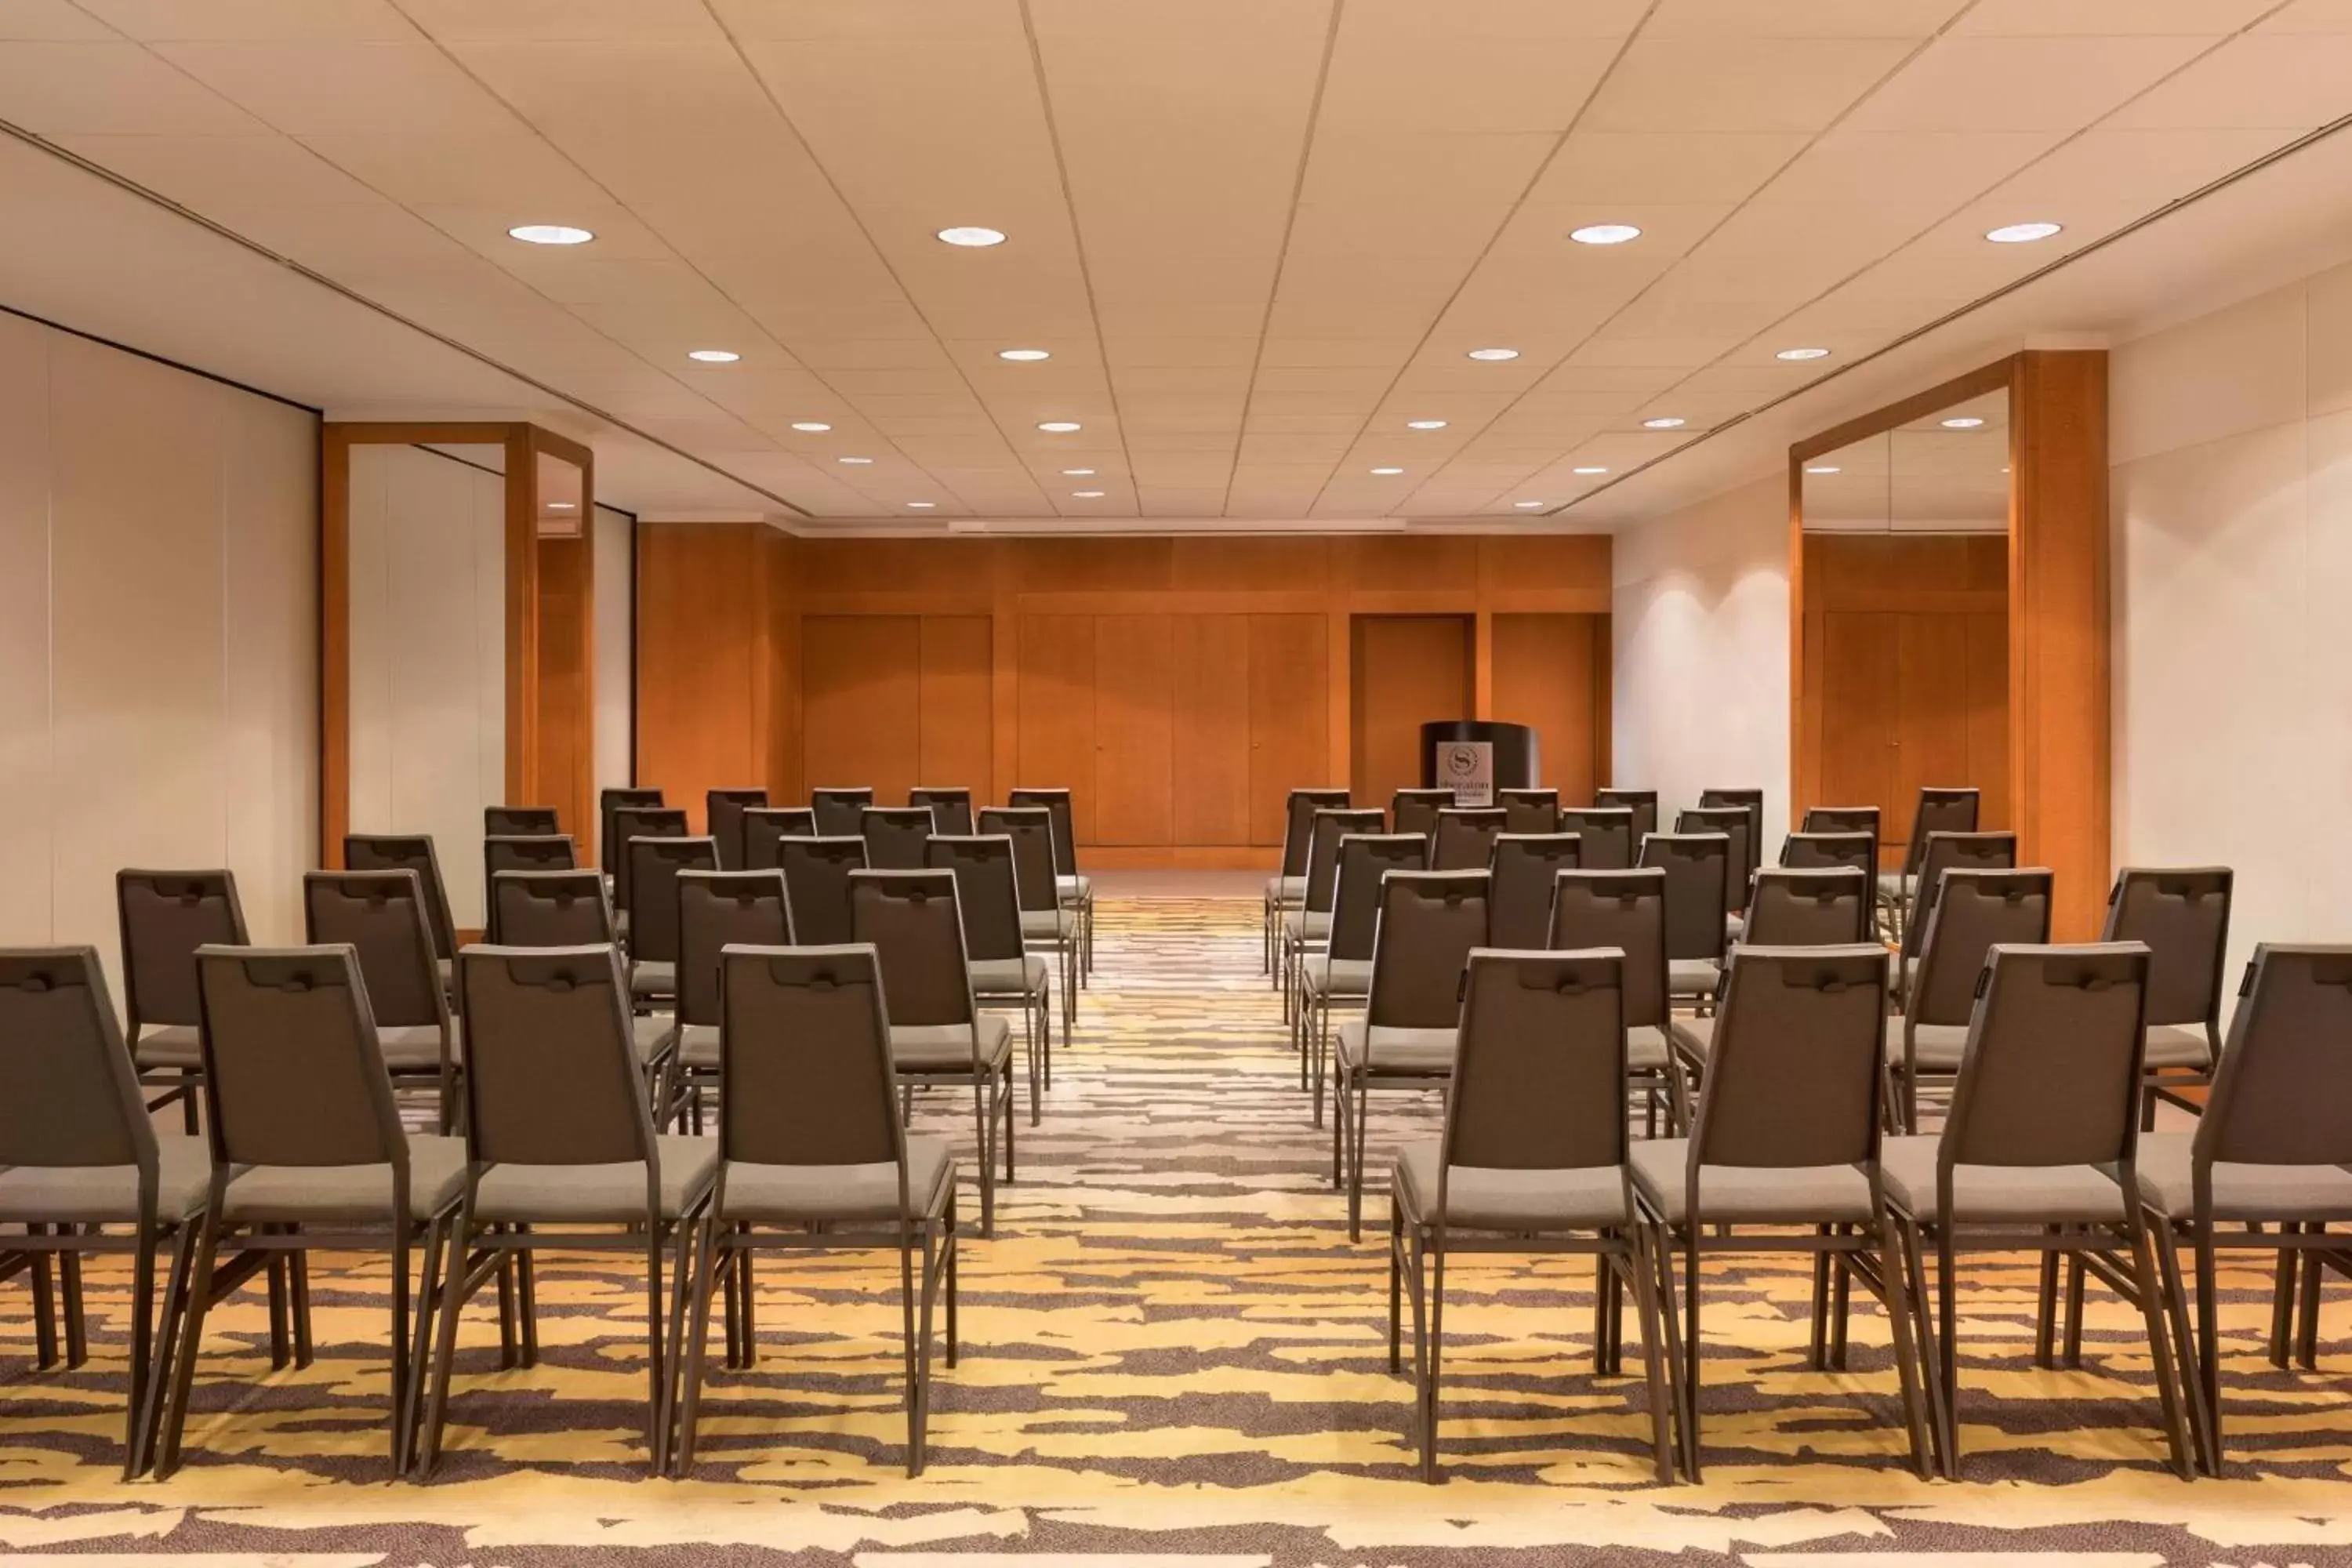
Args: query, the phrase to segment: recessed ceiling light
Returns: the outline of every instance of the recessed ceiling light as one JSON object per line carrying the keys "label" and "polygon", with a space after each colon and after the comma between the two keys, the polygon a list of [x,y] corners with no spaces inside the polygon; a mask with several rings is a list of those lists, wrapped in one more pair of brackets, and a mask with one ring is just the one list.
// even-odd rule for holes
{"label": "recessed ceiling light", "polygon": [[510,237],[527,243],[548,246],[568,246],[584,244],[593,239],[593,233],[584,228],[571,226],[546,224],[527,224],[511,227],[507,231]]}
{"label": "recessed ceiling light", "polygon": [[1096,475],[1097,469],[1090,468],[1070,468],[1061,470],[1062,474],[1068,477],[1092,477]]}
{"label": "recessed ceiling light", "polygon": [[2061,232],[2063,226],[2055,222],[2033,221],[2000,226],[1986,232],[1985,238],[1992,242],[2005,244],[2029,243],[2052,237]]}
{"label": "recessed ceiling light", "polygon": [[1475,361],[1496,362],[1514,360],[1521,355],[1519,350],[1505,347],[1485,347],[1468,351],[1466,356]]}
{"label": "recessed ceiling light", "polygon": [[576,504],[571,501],[554,500],[547,503],[549,510],[576,510]]}
{"label": "recessed ceiling light", "polygon": [[936,234],[939,239],[950,245],[964,247],[988,247],[1003,243],[1007,237],[1003,232],[982,226],[957,226],[941,229]]}
{"label": "recessed ceiling light", "polygon": [[1985,423],[1984,418],[1974,416],[1957,416],[1941,420],[1942,427],[1958,430],[1980,428]]}
{"label": "recessed ceiling light", "polygon": [[872,458],[865,456],[843,456],[835,459],[838,463],[847,465],[870,465],[875,461]]}
{"label": "recessed ceiling light", "polygon": [[1058,434],[1078,432],[1083,427],[1079,422],[1062,420],[1039,422],[1036,428],[1042,432]]}
{"label": "recessed ceiling light", "polygon": [[1659,416],[1642,420],[1643,427],[1652,429],[1671,429],[1683,427],[1687,422],[1685,418],[1678,416]]}
{"label": "recessed ceiling light", "polygon": [[1071,494],[1077,499],[1101,499],[1107,493],[1097,489],[1075,490]]}
{"label": "recessed ceiling light", "polygon": [[1569,237],[1579,243],[1596,246],[1611,246],[1624,243],[1638,237],[1643,231],[1637,226],[1612,223],[1587,226],[1572,230]]}
{"label": "recessed ceiling light", "polygon": [[1782,361],[1797,362],[1816,360],[1828,357],[1832,351],[1820,347],[1799,347],[1779,351],[1775,357]]}
{"label": "recessed ceiling light", "polygon": [[1580,466],[1573,468],[1572,472],[1577,475],[1594,476],[1605,474],[1609,471],[1605,466]]}
{"label": "recessed ceiling light", "polygon": [[910,509],[926,510],[934,508],[937,503],[928,500],[910,500],[905,504]]}
{"label": "recessed ceiling light", "polygon": [[1821,475],[1832,475],[1840,473],[1842,469],[1836,466],[1808,466],[1804,470],[1807,474]]}
{"label": "recessed ceiling light", "polygon": [[1538,509],[1548,504],[1540,500],[1523,500],[1514,503],[1515,507],[1524,510]]}
{"label": "recessed ceiling light", "polygon": [[741,356],[738,352],[720,349],[698,349],[688,352],[688,357],[698,362],[711,363],[726,363],[739,362]]}
{"label": "recessed ceiling light", "polygon": [[1372,475],[1385,477],[1402,475],[1405,470],[1401,467],[1384,466],[1372,468],[1370,471]]}
{"label": "recessed ceiling light", "polygon": [[1045,361],[1051,357],[1050,352],[1042,349],[1027,348],[1015,348],[998,351],[998,357],[1003,360],[1018,363],[1030,363]]}
{"label": "recessed ceiling light", "polygon": [[1409,420],[1405,423],[1408,428],[1423,431],[1441,429],[1446,427],[1448,421],[1442,419],[1428,418]]}
{"label": "recessed ceiling light", "polygon": [[807,433],[824,433],[832,430],[830,424],[817,421],[798,421],[792,424],[791,428],[796,431]]}

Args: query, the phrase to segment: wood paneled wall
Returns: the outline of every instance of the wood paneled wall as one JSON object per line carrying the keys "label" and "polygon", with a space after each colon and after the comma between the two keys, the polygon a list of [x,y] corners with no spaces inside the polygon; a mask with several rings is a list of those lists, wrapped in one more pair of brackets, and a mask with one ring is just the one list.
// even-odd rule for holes
{"label": "wood paneled wall", "polygon": [[[697,812],[706,786],[764,782],[778,801],[799,801],[812,784],[872,784],[887,804],[915,784],[967,785],[990,800],[1022,784],[1072,786],[1079,836],[1099,865],[1262,865],[1272,858],[1289,788],[1349,781],[1355,751],[1351,626],[1359,616],[1455,616],[1475,651],[1459,711],[1480,717],[1505,693],[1546,726],[1580,722],[1591,732],[1546,754],[1581,760],[1559,781],[1573,791],[1605,774],[1607,705],[1591,698],[1596,656],[1604,689],[1611,543],[1605,536],[1215,537],[1043,539],[793,539],[755,525],[647,524],[639,534],[639,776]],[[1553,663],[1580,645],[1586,657],[1564,670]]]}

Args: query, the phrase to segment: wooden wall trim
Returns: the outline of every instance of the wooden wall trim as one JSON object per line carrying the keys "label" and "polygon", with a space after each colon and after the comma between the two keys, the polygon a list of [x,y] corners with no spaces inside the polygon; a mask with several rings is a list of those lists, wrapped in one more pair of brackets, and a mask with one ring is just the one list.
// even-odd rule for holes
{"label": "wooden wall trim", "polygon": [[320,438],[320,865],[331,870],[343,868],[343,841],[349,830],[351,784],[350,437],[346,426],[323,425]]}

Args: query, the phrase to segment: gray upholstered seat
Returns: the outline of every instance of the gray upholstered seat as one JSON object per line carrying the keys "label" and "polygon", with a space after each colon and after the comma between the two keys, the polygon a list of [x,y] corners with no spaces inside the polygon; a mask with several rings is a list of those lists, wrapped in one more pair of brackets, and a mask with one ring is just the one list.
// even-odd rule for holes
{"label": "gray upholstered seat", "polygon": [[974,1025],[892,1026],[888,1035],[893,1063],[899,1073],[946,1072],[970,1072],[973,1063],[972,1030],[976,1026],[980,1034],[980,1057],[984,1066],[996,1066],[1010,1057],[1011,1036],[1009,1020],[1002,1015],[981,1013]]}
{"label": "gray upholstered seat", "polygon": [[[2004,1166],[1961,1164],[1954,1168],[1954,1219],[1964,1223],[2016,1221],[2041,1224],[2076,1221],[2116,1221],[2126,1218],[2126,1205],[2112,1168],[2094,1165]],[[1940,1217],[1937,1184],[1938,1135],[1889,1137],[1882,1146],[1883,1179],[1888,1197],[1916,1217]]]}
{"label": "gray upholstered seat", "polygon": [[[1446,1187],[1445,1225],[1470,1229],[1524,1232],[1614,1227],[1629,1223],[1631,1215],[1622,1172],[1617,1165],[1579,1169],[1512,1170],[1454,1166]],[[1393,1173],[1396,1194],[1409,1220],[1435,1220],[1441,1144],[1433,1140],[1407,1144],[1397,1152]]]}
{"label": "gray upholstered seat", "polygon": [[1024,910],[1021,915],[1022,934],[1025,940],[1047,940],[1057,941],[1066,937],[1072,929],[1072,917],[1064,910]]}
{"label": "gray upholstered seat", "polygon": [[[393,1166],[382,1164],[247,1166],[233,1174],[226,1189],[221,1214],[224,1223],[295,1222],[311,1224],[385,1222],[394,1217]],[[417,1216],[436,1213],[455,1199],[462,1189],[467,1163],[466,1144],[461,1138],[411,1133],[409,1137],[408,1212]]]}
{"label": "gray upholstered seat", "polygon": [[157,1068],[196,1068],[202,1065],[198,1026],[193,1025],[145,1026],[133,1048],[135,1065],[143,1071]]}
{"label": "gray upholstered seat", "polygon": [[[646,1211],[646,1178],[643,1163],[597,1164],[493,1164],[479,1178],[472,1217],[478,1222],[572,1223],[642,1223]],[[704,1197],[715,1174],[719,1156],[716,1140],[696,1136],[660,1134],[655,1140],[658,1156],[660,1217],[673,1221],[690,1212]]]}
{"label": "gray upholstered seat", "polygon": [[[0,1169],[0,1222],[39,1224],[131,1224],[140,1218],[138,1165],[14,1167]],[[200,1212],[205,1203],[211,1171],[209,1147],[203,1138],[158,1134],[157,1217],[168,1223]]]}
{"label": "gray upholstered seat", "polygon": [[[720,1065],[720,1029],[718,1025],[688,1025],[673,1030],[678,1064],[686,1068],[710,1071],[717,1071]],[[665,1015],[648,1019],[639,1019],[638,1023],[657,1022],[668,1026],[673,1021]]]}
{"label": "gray upholstered seat", "polygon": [[1668,1047],[1666,1033],[1655,1026],[1643,1025],[1627,1028],[1627,1067],[1632,1071],[1654,1071],[1664,1068],[1668,1064]]}
{"label": "gray upholstered seat", "polygon": [[1045,983],[1048,972],[1045,959],[1036,955],[1024,955],[1017,958],[979,959],[968,961],[974,993],[985,996],[1025,995]]}
{"label": "gray upholstered seat", "polygon": [[1339,1024],[1337,1033],[1337,1055],[1343,1067],[1352,1068],[1360,1062],[1373,1075],[1388,1072],[1416,1074],[1440,1074],[1451,1069],[1457,1046],[1457,1031],[1450,1028],[1418,1028],[1368,1026],[1362,1017],[1352,1017]]}
{"label": "gray upholstered seat", "polygon": [[1884,900],[1899,900],[1907,895],[1907,878],[1900,871],[1882,871],[1876,876],[1875,883],[1877,895]]}
{"label": "gray upholstered seat", "polygon": [[[2341,1221],[2352,1218],[2352,1171],[2339,1165],[2231,1163],[2216,1161],[2212,1179],[2214,1218],[2225,1221]],[[2192,1134],[2141,1133],[2135,1156],[2140,1201],[2175,1219],[2189,1219],[2194,1214],[2191,1166]]]}
{"label": "gray upholstered seat", "polygon": [[1306,887],[1306,877],[1302,876],[1281,876],[1268,879],[1265,885],[1265,895],[1283,905],[1295,905],[1304,900]]}
{"label": "gray upholstered seat", "polygon": [[1285,928],[1292,942],[1320,942],[1328,939],[1331,922],[1331,911],[1292,909],[1285,914]]}
{"label": "gray upholstered seat", "polygon": [[1092,897],[1091,879],[1084,874],[1071,875],[1057,875],[1055,879],[1057,895],[1063,900],[1085,900]]}
{"label": "gray upholstered seat", "polygon": [[629,982],[633,998],[642,1001],[675,995],[676,986],[676,965],[673,962],[646,960],[631,963]]}
{"label": "gray upholstered seat", "polygon": [[[1964,1057],[1969,1031],[1967,1025],[1918,1024],[1913,1029],[1913,1048],[1917,1067],[1924,1071],[1957,1073]],[[1886,1050],[1889,1061],[1901,1063],[1905,1048],[1905,1020],[1898,1016],[1887,1018],[1885,1028]]]}
{"label": "gray upholstered seat", "polygon": [[1371,963],[1370,960],[1324,959],[1307,963],[1301,971],[1301,984],[1310,995],[1338,998],[1350,997],[1359,998],[1368,995],[1370,980]]}
{"label": "gray upholstered seat", "polygon": [[[895,1163],[812,1166],[758,1164],[738,1161],[729,1163],[719,1220],[772,1222],[896,1220],[900,1216],[898,1168]],[[946,1138],[910,1134],[906,1139],[908,1206],[914,1215],[930,1215],[943,1212],[955,1181],[955,1164]]]}
{"label": "gray upholstered seat", "polygon": [[[1869,1222],[1874,1219],[1867,1175],[1858,1164],[1797,1167],[1706,1166],[1700,1173],[1700,1222],[1807,1223]],[[1633,1180],[1645,1200],[1669,1224],[1681,1224],[1685,1216],[1689,1140],[1674,1138],[1641,1140],[1631,1146],[1630,1161]]]}
{"label": "gray upholstered seat", "polygon": [[1670,992],[1675,996],[1713,996],[1720,984],[1721,965],[1717,960],[1700,958],[1677,958],[1668,960],[1668,982]]}
{"label": "gray upholstered seat", "polygon": [[[422,1071],[439,1068],[441,1057],[441,1033],[437,1026],[427,1025],[381,1026],[378,1037],[385,1067],[394,1073]],[[459,1024],[453,1018],[449,1026],[452,1058],[462,1059]]]}
{"label": "gray upholstered seat", "polygon": [[2147,1029],[2145,1068],[2185,1068],[2204,1070],[2212,1066],[2212,1053],[2206,1030],[2202,1026],[2158,1025]]}
{"label": "gray upholstered seat", "polygon": [[1716,1016],[1671,1018],[1668,1026],[1674,1043],[1691,1055],[1704,1060],[1710,1052],[1717,1021]]}

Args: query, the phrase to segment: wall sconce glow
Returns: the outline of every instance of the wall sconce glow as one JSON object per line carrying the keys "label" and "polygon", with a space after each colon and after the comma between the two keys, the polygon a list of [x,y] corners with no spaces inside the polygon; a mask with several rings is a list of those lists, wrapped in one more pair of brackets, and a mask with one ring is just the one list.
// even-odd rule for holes
{"label": "wall sconce glow", "polygon": [[935,502],[928,500],[910,500],[905,504],[910,509],[919,510],[928,510],[932,509],[936,506]]}
{"label": "wall sconce glow", "polygon": [[1018,363],[1032,363],[1048,360],[1051,356],[1050,351],[1030,348],[1015,348],[999,351],[997,357],[1005,361]]}
{"label": "wall sconce glow", "polygon": [[1801,362],[1816,360],[1828,357],[1832,351],[1820,347],[1799,347],[1779,351],[1775,357],[1779,360],[1788,362]]}
{"label": "wall sconce glow", "polygon": [[1054,434],[1075,433],[1082,429],[1081,424],[1074,421],[1055,420],[1041,422],[1035,426],[1039,431]]}
{"label": "wall sconce glow", "polygon": [[1569,237],[1579,243],[1595,246],[1612,246],[1628,242],[1638,237],[1643,232],[1638,226],[1625,224],[1600,224],[1580,227],[1571,231]]}
{"label": "wall sconce glow", "polygon": [[1843,471],[1839,466],[1809,466],[1805,468],[1804,472],[1811,475],[1834,475]]}
{"label": "wall sconce glow", "polygon": [[1475,361],[1486,362],[1502,362],[1514,360],[1520,356],[1520,351],[1514,348],[1501,347],[1484,347],[1468,351],[1465,356]]}
{"label": "wall sconce glow", "polygon": [[1540,500],[1523,500],[1514,503],[1515,507],[1521,510],[1530,510],[1540,509],[1548,503]]}
{"label": "wall sconce glow", "polygon": [[1956,416],[1940,421],[1942,427],[1958,430],[1975,429],[1982,426],[1986,422],[1981,417],[1970,416]]}
{"label": "wall sconce glow", "polygon": [[796,431],[806,433],[823,433],[830,431],[832,427],[829,423],[815,421],[800,421],[792,423],[791,428]]}
{"label": "wall sconce glow", "polygon": [[547,246],[571,246],[588,243],[595,237],[592,231],[572,226],[544,224],[527,224],[511,227],[507,231],[511,238],[530,244]]}
{"label": "wall sconce glow", "polygon": [[1076,477],[1087,478],[1096,476],[1097,469],[1090,468],[1070,468],[1060,470],[1065,477]]}
{"label": "wall sconce glow", "polygon": [[709,363],[728,363],[739,362],[742,356],[737,352],[720,349],[698,349],[688,352],[688,358],[698,362]]}
{"label": "wall sconce glow", "polygon": [[1448,421],[1442,419],[1426,418],[1408,420],[1406,424],[1407,428],[1422,431],[1436,430],[1446,427]]}
{"label": "wall sconce glow", "polygon": [[1985,238],[1990,241],[2001,244],[2030,243],[2050,237],[2062,232],[2062,226],[2054,222],[2034,221],[2000,226],[1986,232]]}
{"label": "wall sconce glow", "polygon": [[1072,491],[1073,496],[1077,499],[1102,499],[1107,492],[1097,489]]}
{"label": "wall sconce glow", "polygon": [[842,456],[835,460],[841,464],[857,466],[872,465],[873,458],[863,456]]}
{"label": "wall sconce glow", "polygon": [[1389,477],[1398,476],[1403,474],[1405,470],[1400,467],[1391,467],[1385,466],[1372,468],[1370,471],[1373,476]]}
{"label": "wall sconce glow", "polygon": [[1597,476],[1605,474],[1610,470],[1604,466],[1580,466],[1572,468],[1574,474],[1581,476]]}
{"label": "wall sconce glow", "polygon": [[1687,423],[1685,418],[1678,416],[1659,416],[1642,420],[1643,427],[1650,429],[1674,429],[1685,426]]}
{"label": "wall sconce glow", "polygon": [[961,247],[989,247],[1003,243],[1007,237],[1003,232],[982,226],[955,226],[937,231],[937,237],[947,244]]}

